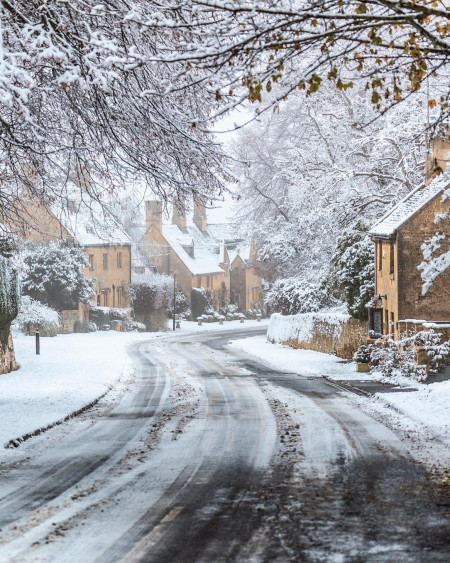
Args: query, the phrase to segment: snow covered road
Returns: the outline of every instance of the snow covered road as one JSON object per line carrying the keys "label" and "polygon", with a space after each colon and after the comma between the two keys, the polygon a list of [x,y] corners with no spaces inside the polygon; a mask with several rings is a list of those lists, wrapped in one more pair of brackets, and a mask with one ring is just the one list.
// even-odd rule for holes
{"label": "snow covered road", "polygon": [[410,459],[404,445],[393,432],[348,402],[322,379],[278,371],[241,352],[226,347],[229,340],[249,333],[248,329],[193,335],[184,334],[131,344],[130,355],[136,366],[136,380],[117,405],[99,403],[93,411],[23,444],[14,459],[1,465],[0,510],[0,561],[266,561],[332,561],[341,560],[408,561],[445,561],[449,550],[449,498],[428,481],[425,469]]}

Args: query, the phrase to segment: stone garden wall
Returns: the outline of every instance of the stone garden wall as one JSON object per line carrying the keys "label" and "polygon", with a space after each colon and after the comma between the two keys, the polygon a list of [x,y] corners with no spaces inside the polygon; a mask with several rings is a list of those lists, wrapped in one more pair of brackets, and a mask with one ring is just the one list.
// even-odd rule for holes
{"label": "stone garden wall", "polygon": [[287,316],[283,316],[279,314],[272,314],[268,329],[268,341],[277,342],[296,348],[313,350],[324,353],[336,355],[341,358],[350,359],[367,336],[368,329],[367,322],[355,319],[346,314],[325,312],[318,312]]}

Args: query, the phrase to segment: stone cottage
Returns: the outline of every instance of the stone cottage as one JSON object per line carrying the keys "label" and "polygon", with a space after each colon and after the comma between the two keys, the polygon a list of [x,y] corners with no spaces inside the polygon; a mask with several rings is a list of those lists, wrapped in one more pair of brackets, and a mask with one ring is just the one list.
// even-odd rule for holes
{"label": "stone cottage", "polygon": [[447,167],[450,151],[450,137],[448,128],[443,128],[431,142],[426,157],[425,185],[414,190],[388,212],[372,227],[370,234],[375,243],[376,294],[372,306],[369,310],[369,329],[373,335],[406,333],[410,328],[419,328],[424,322],[445,325],[450,323],[450,176]]}
{"label": "stone cottage", "polygon": [[88,193],[75,186],[71,189],[69,185],[67,195],[49,208],[42,206],[39,202],[27,201],[27,208],[30,218],[30,227],[23,235],[28,239],[37,243],[61,239],[70,240],[84,248],[89,264],[84,273],[87,277],[96,279],[95,292],[93,299],[97,305],[121,308],[130,307],[125,288],[131,282],[131,241],[121,226],[105,206],[90,197]]}
{"label": "stone cottage", "polygon": [[236,234],[236,227],[228,224],[218,224],[208,225],[205,206],[201,201],[195,202],[192,224],[188,224],[184,202],[177,200],[174,205],[171,224],[163,223],[162,201],[146,201],[146,222],[145,235],[140,245],[141,252],[149,257],[150,261],[160,274],[176,275],[177,282],[190,302],[192,288],[202,288],[212,295],[216,311],[229,303],[237,304],[241,311],[245,312],[262,299],[261,280],[255,266],[255,247]]}

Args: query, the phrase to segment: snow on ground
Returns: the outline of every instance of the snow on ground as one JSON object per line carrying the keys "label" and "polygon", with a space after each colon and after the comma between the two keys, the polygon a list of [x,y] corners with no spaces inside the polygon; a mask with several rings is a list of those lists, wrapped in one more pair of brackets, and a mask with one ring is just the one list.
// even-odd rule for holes
{"label": "snow on ground", "polygon": [[231,343],[232,347],[236,348],[258,357],[268,363],[271,367],[292,373],[296,373],[303,376],[326,376],[333,379],[361,379],[360,375],[366,374],[355,374],[355,368],[353,363],[344,361],[338,357],[309,350],[304,350],[294,349],[281,344],[273,344],[267,341],[265,336],[254,337],[236,340]]}
{"label": "snow on ground", "polygon": [[392,428],[397,430],[406,438],[411,441],[411,451],[417,458],[426,463],[450,467],[450,381],[425,384],[403,377],[398,377],[391,381],[380,374],[366,374],[356,373],[354,362],[341,362],[337,357],[308,350],[294,349],[284,345],[267,342],[264,336],[232,341],[231,346],[259,358],[275,369],[298,374],[302,376],[325,376],[330,379],[339,380],[353,380],[372,379],[376,381],[390,382],[403,387],[414,387],[418,391],[392,392],[376,393],[373,397],[369,398],[348,394],[349,400],[359,405],[362,410],[387,424]]}
{"label": "snow on ground", "polygon": [[[129,380],[133,375],[132,363],[126,351],[127,346],[134,342],[170,336],[174,332],[158,333],[139,333],[135,332],[123,333],[109,331],[84,334],[59,335],[53,338],[40,338],[41,353],[38,357],[35,353],[35,338],[14,332],[14,343],[17,360],[21,366],[19,370],[0,376],[0,445],[4,445],[11,441],[52,425],[97,400],[121,381]],[[222,324],[209,323],[201,327],[193,322],[181,322],[181,328],[176,334],[206,332],[234,329],[260,327],[268,322],[245,321],[242,325],[237,320]]]}

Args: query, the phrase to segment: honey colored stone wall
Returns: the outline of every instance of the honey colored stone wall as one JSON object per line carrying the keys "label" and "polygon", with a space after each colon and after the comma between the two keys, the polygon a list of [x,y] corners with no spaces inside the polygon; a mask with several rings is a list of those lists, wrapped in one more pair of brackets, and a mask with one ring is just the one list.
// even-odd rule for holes
{"label": "honey colored stone wall", "polygon": [[[273,342],[279,342],[294,348],[307,349],[329,354],[333,354],[345,359],[351,359],[358,348],[366,339],[368,330],[366,322],[343,315],[332,316],[320,312],[290,316],[272,315],[268,331],[268,339]],[[276,323],[277,327],[271,328]],[[286,324],[286,330],[282,325]]]}
{"label": "honey colored stone wall", "polygon": [[398,262],[398,296],[399,300],[398,311],[399,320],[408,319],[419,319],[439,321],[450,321],[450,268],[438,275],[426,293],[422,296],[422,289],[423,281],[418,267],[424,260],[421,245],[437,232],[445,230],[446,238],[440,241],[441,246],[438,251],[439,255],[450,250],[450,235],[448,231],[450,223],[448,220],[435,223],[436,214],[450,212],[450,200],[442,201],[442,196],[439,194],[417,214],[398,230],[397,237],[399,251]]}

